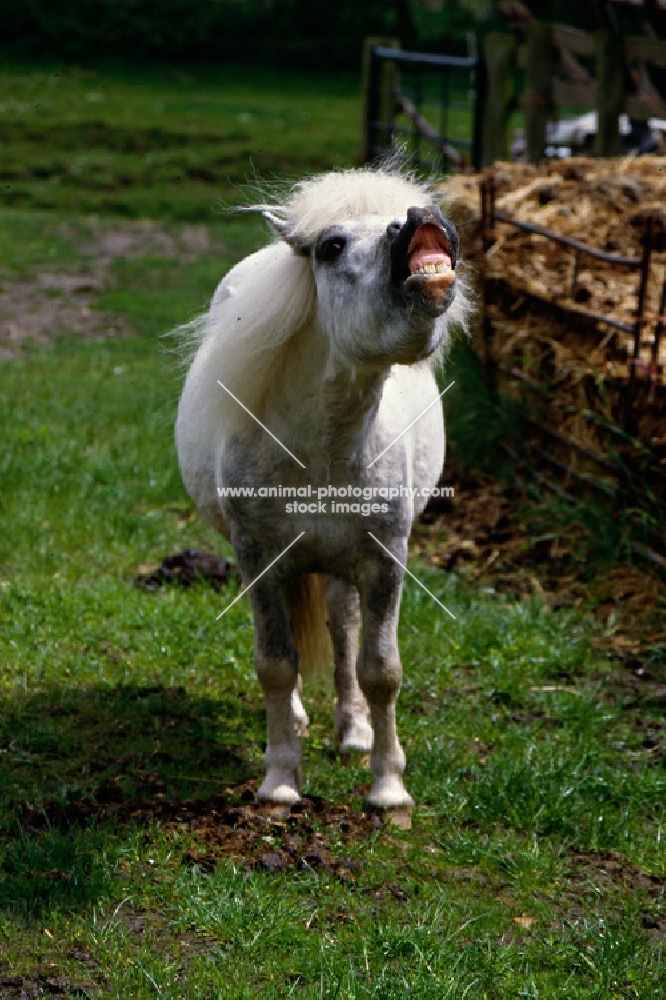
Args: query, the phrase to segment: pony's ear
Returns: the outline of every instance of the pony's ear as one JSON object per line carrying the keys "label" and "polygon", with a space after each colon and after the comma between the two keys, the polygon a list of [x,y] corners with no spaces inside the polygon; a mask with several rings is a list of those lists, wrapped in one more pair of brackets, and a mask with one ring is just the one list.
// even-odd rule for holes
{"label": "pony's ear", "polygon": [[308,257],[310,252],[310,247],[297,237],[293,235],[292,224],[287,220],[268,209],[263,209],[262,214],[272,231],[289,245],[297,254]]}
{"label": "pony's ear", "polygon": [[287,220],[279,216],[274,212],[268,209],[262,209],[262,216],[268,224],[272,231],[282,239],[289,242],[289,237],[291,226]]}

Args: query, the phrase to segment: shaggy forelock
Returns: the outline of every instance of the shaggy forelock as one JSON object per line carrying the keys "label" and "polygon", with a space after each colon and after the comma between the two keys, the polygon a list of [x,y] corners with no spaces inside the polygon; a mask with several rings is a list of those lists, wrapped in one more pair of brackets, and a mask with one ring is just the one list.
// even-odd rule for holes
{"label": "shaggy forelock", "polygon": [[404,219],[409,206],[426,204],[433,199],[426,186],[401,173],[391,171],[367,169],[354,170],[350,169],[326,173],[298,183],[283,204],[274,208],[275,213],[290,223],[290,237],[302,243],[312,242],[325,228],[366,216],[376,216],[386,219],[387,224],[393,218]]}

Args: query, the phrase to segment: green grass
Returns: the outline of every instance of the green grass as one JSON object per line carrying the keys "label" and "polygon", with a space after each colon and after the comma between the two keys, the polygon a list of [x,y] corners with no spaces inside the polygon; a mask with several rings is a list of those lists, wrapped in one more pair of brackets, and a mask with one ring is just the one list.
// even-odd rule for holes
{"label": "green grass", "polygon": [[[399,728],[408,759],[407,785],[418,802],[413,831],[371,826],[362,811],[369,775],[359,760],[344,768],[334,752],[331,679],[315,679],[305,694],[312,734],[304,743],[305,794],[347,806],[353,833],[315,812],[284,826],[270,824],[234,859],[214,837],[221,799],[240,804],[261,773],[264,732],[262,697],[252,669],[253,633],[246,599],[215,620],[237,588],[140,591],[131,582],[139,567],[188,547],[227,551],[224,543],[197,518],[180,482],[171,435],[181,376],[179,360],[161,334],[202,307],[222,272],[263,238],[256,220],[213,221],[214,247],[189,263],[157,254],[115,262],[99,304],[131,322],[134,337],[98,344],[65,338],[2,365],[0,486],[0,993],[11,977],[70,982],[68,995],[128,998],[467,998],[659,998],[665,991],[666,863],[662,841],[666,777],[659,739],[665,725],[663,694],[641,702],[612,665],[590,652],[593,624],[583,614],[507,598],[413,564],[413,570],[457,616],[453,622],[417,587],[407,582],[399,630],[405,677],[399,704]],[[14,208],[0,214],[4,280],[48,266],[68,270],[86,265],[79,248],[90,228],[117,225],[117,221]],[[268,872],[253,864],[261,850],[278,851],[295,835],[303,846],[320,834],[333,862]],[[179,816],[194,808],[213,817],[206,829]],[[274,98],[298,114],[304,99],[293,91]],[[165,228],[177,235],[176,212],[168,208]],[[149,188],[133,196],[146,212]],[[28,73],[9,86],[27,91]],[[94,86],[116,86],[112,77],[100,77]]]}
{"label": "green grass", "polygon": [[[156,334],[197,307],[213,270],[210,259],[184,264],[149,258],[121,267],[110,300],[131,317],[141,335],[124,342],[97,345],[68,342],[3,366],[2,418],[6,444],[2,456],[3,547],[0,562],[2,617],[2,862],[0,882],[4,959],[10,972],[36,976],[52,968],[75,983],[96,983],[100,995],[124,997],[393,996],[659,997],[665,979],[652,922],[662,927],[664,765],[642,746],[648,729],[663,725],[663,705],[622,709],[625,692],[589,651],[589,623],[574,614],[467,590],[460,580],[413,568],[457,616],[450,623],[418,588],[407,585],[401,624],[405,682],[400,701],[400,730],[409,759],[408,784],[419,805],[412,833],[377,832],[368,842],[348,843],[334,831],[331,849],[364,863],[353,885],[320,871],[264,873],[224,859],[211,874],[181,863],[197,837],[185,826],[115,822],[99,813],[91,828],[39,826],[34,817],[112,793],[126,802],[145,799],[148,816],[158,802],[199,799],[258,777],[264,733],[260,691],[252,671],[252,631],[247,602],[239,602],[219,623],[214,619],[235,589],[219,594],[202,586],[151,593],[135,590],[130,579],[139,566],[186,547],[225,548],[194,515],[179,479],[171,435],[180,369]],[[306,793],[362,808],[356,788],[369,780],[360,764],[344,769],[334,754],[331,687],[318,682],[311,702],[312,739],[306,742]],[[607,851],[617,852],[624,866],[605,879]],[[531,916],[529,930],[512,920]],[[5,243],[13,220],[5,216]]]}
{"label": "green grass", "polygon": [[99,72],[58,67],[38,73],[29,67],[0,74],[0,205],[72,211],[210,221],[224,204],[237,204],[241,186],[258,178],[293,176],[355,162],[359,154],[360,101],[358,80],[343,77],[337,80],[279,73],[253,68],[251,74],[234,66],[195,75],[169,70]]}

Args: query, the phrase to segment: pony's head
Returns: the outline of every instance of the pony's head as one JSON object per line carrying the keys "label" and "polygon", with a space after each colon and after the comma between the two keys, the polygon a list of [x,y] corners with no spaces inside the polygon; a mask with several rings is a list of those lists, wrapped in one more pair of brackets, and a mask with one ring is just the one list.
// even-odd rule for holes
{"label": "pony's head", "polygon": [[259,206],[273,231],[292,248],[294,254],[309,261],[316,290],[316,314],[337,355],[348,364],[369,369],[382,368],[394,363],[410,364],[431,356],[443,346],[447,331],[447,312],[453,305],[457,290],[456,271],[460,243],[453,224],[445,219],[426,188],[401,173],[363,169],[327,173],[299,184],[282,206]]}

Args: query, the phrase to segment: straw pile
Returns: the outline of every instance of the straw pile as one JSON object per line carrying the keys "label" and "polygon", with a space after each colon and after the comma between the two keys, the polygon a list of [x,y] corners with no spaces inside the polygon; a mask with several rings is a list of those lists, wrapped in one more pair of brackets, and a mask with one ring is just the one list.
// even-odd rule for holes
{"label": "straw pile", "polygon": [[[568,159],[541,166],[499,163],[493,170],[497,185],[497,208],[516,218],[583,242],[609,253],[640,258],[647,216],[656,217],[657,243],[662,252],[654,254],[646,311],[655,320],[659,312],[659,299],[666,274],[666,157],[629,157],[619,160]],[[582,257],[573,299],[570,295],[574,261],[573,251],[538,236],[499,225],[496,242],[488,254],[489,276],[506,280],[515,289],[583,311],[607,315],[631,324],[635,317],[638,274]],[[454,175],[443,188],[445,198],[452,206],[453,214],[468,211],[479,218],[479,175]],[[649,326],[640,351],[644,361],[648,362],[653,330]],[[611,365],[607,371],[626,377],[629,371],[625,365]],[[661,346],[659,363],[666,363],[666,341]],[[622,335],[621,346],[631,350],[629,337]]]}
{"label": "straw pile", "polygon": [[[645,312],[651,321],[644,326],[637,363],[632,362],[633,334],[615,329],[592,314],[632,324],[636,314],[639,271],[582,257],[573,289],[574,250],[498,222],[495,241],[483,260],[479,230],[480,202],[479,175],[451,176],[442,190],[449,211],[462,230],[462,239],[479,277],[483,274],[485,309],[491,327],[490,360],[499,369],[499,390],[522,399],[533,421],[575,441],[584,451],[564,445],[551,434],[540,442],[564,466],[602,480],[609,470],[602,465],[610,458],[625,465],[650,463],[645,451],[633,449],[612,429],[626,430],[657,455],[653,463],[666,471],[666,335],[662,335],[655,368],[652,355],[662,292],[666,278],[666,157],[629,157],[617,160],[569,159],[538,166],[498,163],[493,170],[497,186],[496,208],[516,218],[618,255],[641,258],[647,216],[657,219]],[[632,420],[627,419],[627,388],[633,363],[637,379]]]}

